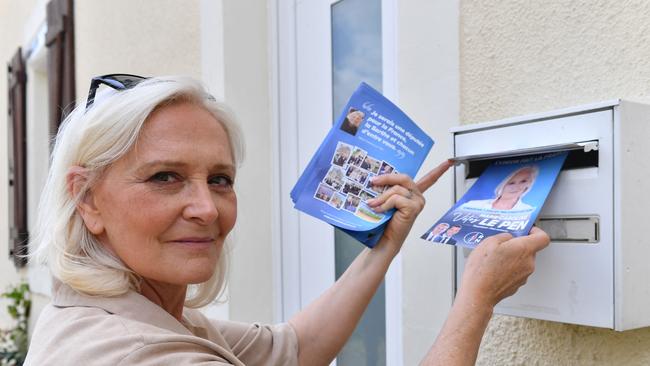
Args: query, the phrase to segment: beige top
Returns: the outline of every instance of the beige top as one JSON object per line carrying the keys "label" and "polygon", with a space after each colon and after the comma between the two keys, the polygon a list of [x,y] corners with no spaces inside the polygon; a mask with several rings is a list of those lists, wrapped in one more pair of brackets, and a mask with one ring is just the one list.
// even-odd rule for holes
{"label": "beige top", "polygon": [[66,285],[56,283],[52,302],[42,311],[32,338],[25,365],[216,365],[297,365],[298,344],[295,332],[289,324],[271,326],[210,320],[197,310],[184,309],[182,323],[137,292],[130,292],[123,296],[110,298],[94,298],[79,294]]}

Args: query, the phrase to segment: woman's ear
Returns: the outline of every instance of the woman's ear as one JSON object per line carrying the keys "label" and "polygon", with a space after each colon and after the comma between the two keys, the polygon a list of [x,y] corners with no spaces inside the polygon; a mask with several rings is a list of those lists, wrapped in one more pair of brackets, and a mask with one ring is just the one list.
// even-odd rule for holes
{"label": "woman's ear", "polygon": [[87,229],[96,236],[102,234],[104,230],[102,219],[100,213],[95,204],[94,199],[93,192],[89,190],[84,192],[89,182],[90,176],[88,170],[80,166],[72,166],[68,171],[66,179],[68,193],[77,201],[76,209],[82,218]]}

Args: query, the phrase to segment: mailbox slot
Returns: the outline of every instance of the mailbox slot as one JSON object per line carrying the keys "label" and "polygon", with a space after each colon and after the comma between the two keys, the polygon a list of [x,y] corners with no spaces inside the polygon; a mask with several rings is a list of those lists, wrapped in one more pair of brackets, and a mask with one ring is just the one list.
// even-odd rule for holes
{"label": "mailbox slot", "polygon": [[[594,150],[586,151],[582,148],[570,150],[566,160],[561,170],[566,170],[586,168],[598,168],[598,151]],[[465,166],[466,179],[476,178],[480,176],[487,167],[495,161],[509,157],[515,157],[520,155],[510,155],[506,154],[487,158],[464,160],[456,160]],[[544,149],[540,149],[532,154],[539,154],[552,151]],[[561,150],[552,150],[555,151],[563,151]]]}

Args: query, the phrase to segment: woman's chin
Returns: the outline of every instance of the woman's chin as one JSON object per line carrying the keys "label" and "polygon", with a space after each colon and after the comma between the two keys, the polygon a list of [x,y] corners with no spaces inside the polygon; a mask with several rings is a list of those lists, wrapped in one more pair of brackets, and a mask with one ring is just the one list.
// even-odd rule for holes
{"label": "woman's chin", "polygon": [[195,284],[205,282],[211,278],[218,265],[218,254],[213,254],[211,255],[187,258],[183,258],[183,260],[177,262],[177,264],[169,274],[170,279],[187,284]]}
{"label": "woman's chin", "polygon": [[177,270],[168,272],[165,276],[164,282],[180,285],[199,284],[208,281],[213,275],[216,268],[215,263],[195,263],[191,266],[186,266],[182,268],[178,268]]}
{"label": "woman's chin", "polygon": [[211,278],[214,273],[214,267],[208,269],[202,270],[198,269],[194,269],[190,272],[186,272],[182,274],[179,274],[179,277],[183,278],[185,284],[199,284],[207,281]]}

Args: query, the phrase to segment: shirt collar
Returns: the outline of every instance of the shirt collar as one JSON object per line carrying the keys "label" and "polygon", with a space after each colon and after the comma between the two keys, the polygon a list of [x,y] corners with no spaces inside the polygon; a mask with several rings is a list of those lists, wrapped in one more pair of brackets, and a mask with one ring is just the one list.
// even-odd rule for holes
{"label": "shirt collar", "polygon": [[[174,317],[159,306],[140,294],[134,291],[129,291],[123,295],[111,297],[95,296],[90,296],[79,293],[69,286],[57,280],[54,280],[53,287],[53,296],[52,301],[53,305],[60,308],[73,307],[92,307],[102,309],[108,313],[118,315],[135,321],[149,324],[172,331],[176,333],[192,335],[192,332]],[[186,318],[182,320],[186,323]]]}

